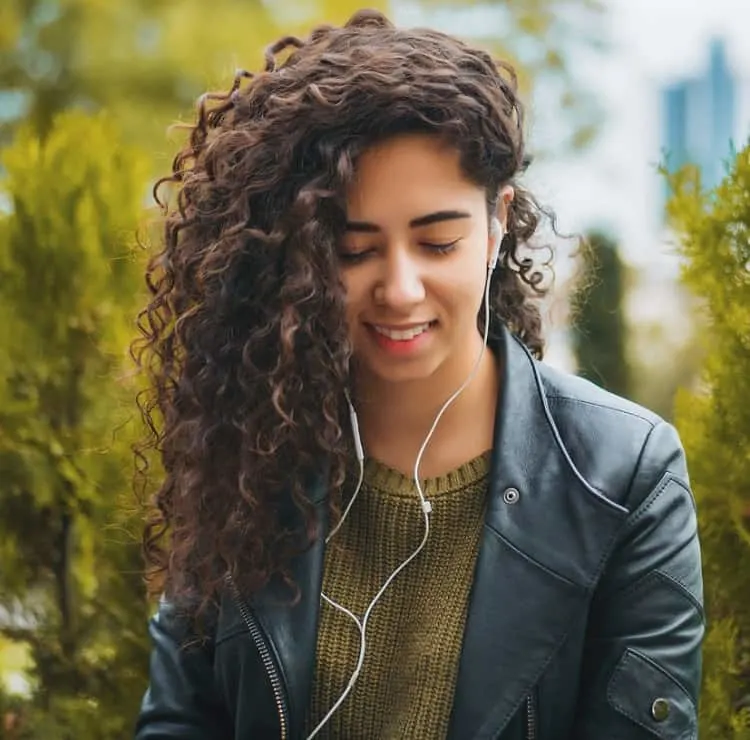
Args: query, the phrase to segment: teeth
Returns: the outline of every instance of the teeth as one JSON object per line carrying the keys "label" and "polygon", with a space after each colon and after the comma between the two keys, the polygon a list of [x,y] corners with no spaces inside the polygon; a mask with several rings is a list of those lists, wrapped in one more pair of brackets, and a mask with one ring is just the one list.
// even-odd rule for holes
{"label": "teeth", "polygon": [[380,334],[396,341],[407,341],[412,339],[429,329],[430,325],[430,321],[426,323],[407,330],[392,330],[382,326],[374,325],[374,329]]}

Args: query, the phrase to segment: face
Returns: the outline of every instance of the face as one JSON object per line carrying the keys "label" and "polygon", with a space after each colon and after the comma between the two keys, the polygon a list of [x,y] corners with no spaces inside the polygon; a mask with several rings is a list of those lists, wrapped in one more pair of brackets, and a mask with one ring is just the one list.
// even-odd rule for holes
{"label": "face", "polygon": [[402,135],[373,146],[359,158],[355,181],[347,195],[347,230],[339,249],[342,277],[347,294],[347,316],[354,353],[355,371],[361,379],[392,383],[420,381],[442,374],[450,378],[475,360],[483,340],[477,327],[477,316],[482,303],[491,243],[489,235],[485,190],[467,179],[460,169],[458,152],[438,139],[428,135]]}

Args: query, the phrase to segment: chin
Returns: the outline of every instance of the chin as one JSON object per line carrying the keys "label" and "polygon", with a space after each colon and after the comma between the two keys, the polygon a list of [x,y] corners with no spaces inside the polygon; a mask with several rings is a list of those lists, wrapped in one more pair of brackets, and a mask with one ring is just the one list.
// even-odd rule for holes
{"label": "chin", "polygon": [[360,366],[364,374],[376,382],[391,384],[404,384],[424,381],[433,376],[441,365],[440,361],[430,358],[421,358],[417,361],[392,363],[388,362],[361,362]]}

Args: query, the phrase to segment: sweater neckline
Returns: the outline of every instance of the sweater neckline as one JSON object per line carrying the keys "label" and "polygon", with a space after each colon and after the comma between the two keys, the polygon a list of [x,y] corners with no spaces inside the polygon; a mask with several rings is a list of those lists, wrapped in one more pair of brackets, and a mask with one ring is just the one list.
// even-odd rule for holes
{"label": "sweater neckline", "polygon": [[[432,497],[459,491],[486,478],[489,474],[491,450],[487,450],[456,468],[439,476],[421,479],[421,484],[425,496]],[[364,483],[368,488],[382,494],[412,498],[415,494],[413,476],[408,476],[397,470],[374,458],[367,458],[365,462]]]}

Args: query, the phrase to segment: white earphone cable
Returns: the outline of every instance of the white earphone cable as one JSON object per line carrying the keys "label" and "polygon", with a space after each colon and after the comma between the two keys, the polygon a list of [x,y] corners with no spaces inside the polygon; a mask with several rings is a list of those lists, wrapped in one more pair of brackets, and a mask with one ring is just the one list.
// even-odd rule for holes
{"label": "white earphone cable", "polygon": [[[496,265],[502,238],[502,228],[497,220],[493,218],[492,229],[495,242],[487,270],[484,294],[484,318],[483,343],[480,352],[470,373],[462,384],[448,399],[443,405],[436,416],[430,429],[423,442],[416,458],[413,477],[424,518],[424,534],[418,547],[389,576],[369,604],[361,620],[350,610],[339,604],[322,592],[321,597],[324,601],[351,619],[357,627],[360,637],[359,655],[355,668],[343,693],[306,739],[311,740],[317,735],[347,698],[362,670],[366,649],[366,630],[368,621],[376,604],[399,573],[411,563],[420,553],[429,539],[430,527],[429,515],[432,510],[431,504],[425,497],[419,478],[419,468],[425,451],[445,411],[467,387],[478,373],[488,342],[490,316],[489,299],[492,273]],[[364,451],[359,431],[357,416],[348,393],[346,394],[359,469],[358,481],[354,493],[337,525],[326,538],[327,544],[339,530],[349,513],[361,489],[364,477]]]}

